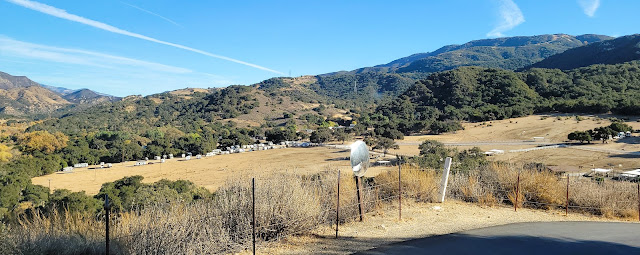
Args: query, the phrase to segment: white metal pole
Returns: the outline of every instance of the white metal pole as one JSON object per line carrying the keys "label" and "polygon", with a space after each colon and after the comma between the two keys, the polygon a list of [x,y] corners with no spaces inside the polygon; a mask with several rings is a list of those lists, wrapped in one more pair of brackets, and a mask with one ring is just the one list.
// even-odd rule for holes
{"label": "white metal pole", "polygon": [[445,162],[442,180],[441,185],[440,193],[440,197],[439,202],[442,203],[443,203],[445,199],[446,189],[447,186],[450,169],[452,159],[451,157],[447,157],[445,160]]}

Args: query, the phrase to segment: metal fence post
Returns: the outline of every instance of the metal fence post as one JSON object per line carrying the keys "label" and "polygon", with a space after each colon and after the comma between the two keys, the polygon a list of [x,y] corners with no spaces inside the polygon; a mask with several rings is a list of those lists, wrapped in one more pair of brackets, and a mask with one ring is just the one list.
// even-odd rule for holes
{"label": "metal fence post", "polygon": [[108,194],[105,194],[105,202],[104,206],[105,212],[106,221],[105,228],[105,254],[108,255],[110,254],[110,233],[109,229],[110,221],[110,203],[109,199]]}
{"label": "metal fence post", "polygon": [[444,202],[446,194],[446,189],[448,181],[452,159],[451,157],[446,157],[445,160],[444,165],[443,174],[440,187],[440,195],[439,202],[442,203]]}
{"label": "metal fence post", "polygon": [[398,196],[399,208],[399,220],[403,219],[402,218],[402,191],[401,172],[401,164],[402,162],[399,157],[398,160],[398,183],[399,181],[398,188],[399,192]]}
{"label": "metal fence post", "polygon": [[569,215],[568,214],[569,202],[569,178],[570,178],[568,174],[567,175],[566,193],[566,205],[565,216]]}
{"label": "metal fence post", "polygon": [[518,172],[517,178],[516,189],[515,200],[514,207],[514,211],[517,212],[518,202],[519,195],[520,177],[520,172]]}
{"label": "metal fence post", "polygon": [[256,253],[256,229],[255,210],[255,178],[252,178],[252,236],[253,254],[255,255]]}
{"label": "metal fence post", "polygon": [[341,173],[339,168],[338,170],[337,189],[337,197],[336,216],[336,238],[338,238],[339,219],[340,198],[340,179]]}
{"label": "metal fence post", "polygon": [[362,201],[361,182],[362,182],[360,177],[356,176],[355,175],[355,179],[357,188],[357,193],[358,205],[360,220],[362,222],[364,218],[363,211]]}

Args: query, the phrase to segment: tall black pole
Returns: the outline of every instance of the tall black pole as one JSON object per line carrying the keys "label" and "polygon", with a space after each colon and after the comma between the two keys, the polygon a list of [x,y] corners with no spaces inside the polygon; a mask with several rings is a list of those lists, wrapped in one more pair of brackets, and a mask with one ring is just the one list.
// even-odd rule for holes
{"label": "tall black pole", "polygon": [[338,238],[339,219],[340,198],[340,178],[341,172],[340,174],[340,169],[338,169],[338,173],[337,192],[337,198],[336,217],[336,238]]}
{"label": "tall black pole", "polygon": [[252,234],[253,254],[255,255],[256,253],[256,229],[255,210],[255,178],[252,178]]}
{"label": "tall black pole", "polygon": [[110,233],[109,228],[110,222],[110,214],[109,216],[110,209],[109,198],[107,194],[105,194],[105,205],[104,205],[106,221],[105,234],[105,240],[106,238],[105,245],[106,245],[105,250],[106,255],[109,255],[110,253]]}

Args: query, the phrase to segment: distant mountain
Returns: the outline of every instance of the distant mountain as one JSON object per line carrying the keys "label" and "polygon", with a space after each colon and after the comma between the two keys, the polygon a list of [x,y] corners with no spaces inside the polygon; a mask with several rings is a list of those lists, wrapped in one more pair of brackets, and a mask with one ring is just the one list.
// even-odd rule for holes
{"label": "distant mountain", "polygon": [[63,96],[74,92],[77,90],[67,89],[69,88],[51,86],[43,84],[39,84],[43,87],[54,92],[59,94]]}
{"label": "distant mountain", "polygon": [[545,58],[572,48],[611,39],[612,37],[594,34],[574,36],[563,34],[553,35],[522,36],[477,40],[459,45],[447,45],[432,52],[415,54],[392,61],[386,64],[362,68],[351,71],[343,71],[313,76],[306,76],[295,78],[280,77],[270,79],[254,85],[271,93],[289,94],[300,99],[306,98],[311,100],[348,100],[344,103],[353,105],[354,101],[362,103],[372,103],[379,99],[389,96],[393,97],[399,95],[418,80],[426,78],[429,74],[453,69],[464,66],[476,66],[514,70],[533,64]]}
{"label": "distant mountain", "polygon": [[95,92],[88,89],[73,90],[61,87],[56,87],[39,84],[24,76],[14,76],[0,71],[0,114],[19,116],[43,114],[50,114],[59,111],[64,111],[79,108],[85,108],[89,106],[106,102],[117,101],[121,98]]}
{"label": "distant mountain", "polygon": [[530,65],[553,55],[564,52],[569,49],[607,40],[613,37],[598,35],[588,35],[574,36],[563,34],[555,34],[553,35],[523,36],[478,40],[459,45],[453,45],[445,46],[433,52],[424,54],[416,54],[377,67],[388,68],[389,71],[401,73],[410,72],[425,72],[430,73],[454,69],[463,66],[476,66],[514,70]]}
{"label": "distant mountain", "polygon": [[32,86],[38,86],[39,84],[34,82],[26,77],[24,76],[13,76],[3,72],[0,72],[0,89],[4,89],[25,88]]}
{"label": "distant mountain", "polygon": [[86,105],[92,105],[101,103],[105,102],[116,101],[120,100],[120,98],[112,96],[106,95],[87,89],[81,89],[69,93],[63,96],[66,100],[70,102],[75,104]]}
{"label": "distant mountain", "polygon": [[0,71],[0,113],[4,114],[20,116],[30,114],[41,114],[50,113],[72,104],[57,94],[41,86],[37,83],[23,76],[13,76]]}
{"label": "distant mountain", "polygon": [[636,60],[640,60],[640,34],[634,34],[600,42],[596,42],[584,46],[571,49],[559,54],[554,55],[530,66],[530,68],[555,68],[565,70],[597,64],[616,64]]}

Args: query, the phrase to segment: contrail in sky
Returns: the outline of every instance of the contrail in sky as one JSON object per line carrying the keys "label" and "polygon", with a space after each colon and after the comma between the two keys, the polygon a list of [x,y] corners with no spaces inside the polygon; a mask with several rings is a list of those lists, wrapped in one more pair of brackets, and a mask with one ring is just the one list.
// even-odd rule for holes
{"label": "contrail in sky", "polygon": [[123,4],[127,5],[131,7],[147,13],[158,17],[177,26],[181,27],[183,26],[174,21],[170,19],[165,17],[158,14],[142,8],[125,2],[120,2]]}
{"label": "contrail in sky", "polygon": [[164,41],[136,33],[130,32],[104,23],[68,13],[64,10],[51,6],[37,2],[26,0],[5,0],[17,5],[43,13],[60,18],[80,23],[110,32],[137,38],[182,49],[211,57],[225,60],[248,66],[278,74],[284,75],[284,73],[264,67],[232,58],[211,53],[201,50],[182,45]]}

